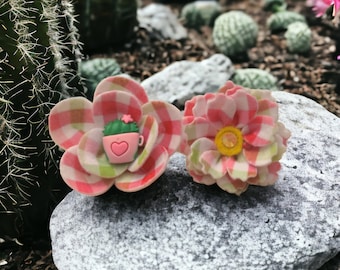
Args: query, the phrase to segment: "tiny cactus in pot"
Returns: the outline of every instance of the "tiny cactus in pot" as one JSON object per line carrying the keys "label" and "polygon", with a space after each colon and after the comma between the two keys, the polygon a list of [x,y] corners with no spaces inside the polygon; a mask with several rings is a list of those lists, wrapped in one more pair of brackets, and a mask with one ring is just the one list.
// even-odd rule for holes
{"label": "tiny cactus in pot", "polygon": [[294,22],[288,26],[287,30],[284,36],[285,36],[287,42],[287,46],[288,50],[292,53],[306,53],[310,50],[312,35],[311,29],[308,26],[308,25],[302,22]]}

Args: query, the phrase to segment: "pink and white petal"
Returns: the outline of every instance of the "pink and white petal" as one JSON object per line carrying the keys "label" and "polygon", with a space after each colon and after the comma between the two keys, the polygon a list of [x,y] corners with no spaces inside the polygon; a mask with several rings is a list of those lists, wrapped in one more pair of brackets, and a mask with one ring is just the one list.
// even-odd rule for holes
{"label": "pink and white petal", "polygon": [[211,175],[214,179],[217,179],[223,177],[227,172],[227,161],[230,157],[222,156],[221,156],[220,152],[216,150],[210,150],[203,152],[200,157],[200,162],[202,165],[202,171],[203,173]]}
{"label": "pink and white petal", "polygon": [[182,115],[180,111],[174,106],[168,103],[161,101],[150,101],[142,106],[142,110],[144,115],[150,115],[154,117],[158,124],[158,137],[155,145],[160,145],[167,149],[169,156],[176,152],[180,145],[182,137]]}
{"label": "pink and white petal", "polygon": [[187,156],[187,165],[189,162],[190,166],[194,166],[191,168],[195,168],[197,170],[202,171],[203,167],[202,169],[201,157],[204,152],[212,150],[216,150],[216,146],[214,142],[211,140],[203,137],[195,141],[191,146],[190,152]]}
{"label": "pink and white petal", "polygon": [[106,124],[112,121],[119,119],[124,115],[130,115],[134,122],[139,122],[142,115],[142,111],[140,103],[136,97],[129,93],[120,91],[112,91],[110,92],[106,92],[94,98],[93,105],[93,115],[95,123],[98,127],[102,127]]}
{"label": "pink and white petal", "polygon": [[268,90],[256,89],[247,89],[251,95],[255,97],[258,101],[265,100],[276,102],[275,98],[272,95],[272,91]]}
{"label": "pink and white petal", "polygon": [[140,133],[144,138],[144,145],[143,149],[139,152],[137,157],[130,165],[128,169],[130,172],[134,172],[140,169],[147,160],[153,149],[155,145],[156,141],[158,137],[158,124],[154,117],[150,115],[146,116],[143,116],[140,125]]}
{"label": "pink and white petal", "polygon": [[50,112],[48,121],[49,123],[49,130],[51,137],[57,145],[63,149],[67,149],[73,146],[78,144],[83,134],[94,127],[94,122],[92,114],[92,103],[86,99],[82,97],[72,97],[59,102],[54,106]]}
{"label": "pink and white petal", "polygon": [[240,87],[242,86],[236,85],[231,81],[227,81],[225,85],[221,87],[218,91],[218,93],[222,93],[227,95],[231,95],[235,93],[237,91],[244,88]]}
{"label": "pink and white petal", "polygon": [[284,139],[278,134],[275,135],[275,140],[277,144],[278,148],[277,154],[274,157],[273,155],[272,161],[279,161],[282,157],[283,155],[286,151],[287,147],[284,143]]}
{"label": "pink and white petal", "polygon": [[275,142],[263,147],[252,147],[250,146],[243,149],[243,154],[249,164],[250,164],[257,167],[261,166],[265,166],[271,163],[276,155],[278,154],[278,144],[279,143]]}
{"label": "pink and white petal", "polygon": [[199,117],[200,118],[195,118],[191,123],[184,126],[184,131],[186,135],[187,143],[190,145],[196,140],[204,137],[214,139],[217,133],[217,130],[211,123],[208,119]]}
{"label": "pink and white petal", "polygon": [[244,182],[240,180],[230,178],[228,175],[226,175],[216,180],[217,185],[223,190],[229,193],[239,195],[245,191],[246,191],[249,185],[247,182]]}
{"label": "pink and white petal", "polygon": [[102,80],[97,86],[94,94],[94,98],[101,94],[107,92],[114,90],[123,91],[130,93],[138,99],[140,103],[140,106],[145,103],[148,102],[148,98],[146,93],[143,87],[135,81],[129,78],[122,76],[117,75],[119,76],[114,76],[108,77]]}
{"label": "pink and white petal", "polygon": [[192,100],[186,101],[184,111],[184,117],[192,116],[197,117],[206,117],[207,105],[207,101],[213,98],[214,98],[215,93],[206,93],[208,94],[195,96],[191,99]]}
{"label": "pink and white petal", "polygon": [[115,179],[115,184],[117,188],[123,191],[128,192],[133,192],[138,191],[145,188],[150,185],[160,177],[166,169],[169,157],[168,151],[163,146],[159,145],[155,147],[147,160],[139,170],[135,172],[131,172],[127,171],[123,174],[119,176]]}
{"label": "pink and white petal", "polygon": [[207,101],[207,119],[218,129],[220,129],[226,126],[228,126],[232,124],[236,110],[236,105],[234,101],[229,97],[221,93],[216,93],[218,94],[215,94],[214,98]]}
{"label": "pink and white petal", "polygon": [[92,174],[87,173],[83,168],[78,159],[78,153],[77,146],[73,146],[65,151],[60,161],[60,173],[63,179],[68,186],[77,191],[83,194],[91,196],[96,196],[104,193],[110,189],[114,183],[115,180],[113,178],[109,179],[105,179]]}
{"label": "pink and white petal", "polygon": [[231,178],[240,180],[245,182],[246,181],[250,178],[255,177],[257,174],[257,168],[254,166],[248,163],[242,155],[237,155],[236,159],[231,157],[227,161],[227,169],[228,173]]}
{"label": "pink and white petal", "polygon": [[99,177],[106,178],[113,178],[118,176],[125,172],[130,164],[111,164],[108,159],[104,150],[102,141],[103,135],[102,129],[96,128],[84,134],[78,146],[78,155],[79,161],[81,165],[88,173],[93,174]]}
{"label": "pink and white petal", "polygon": [[244,140],[249,144],[253,146],[260,147],[268,145],[273,139],[273,137],[275,129],[275,123],[273,119],[271,117],[267,116],[257,116],[251,120],[251,122],[242,129],[242,132]]}
{"label": "pink and white petal", "polygon": [[234,121],[236,127],[241,128],[248,124],[255,116],[257,112],[258,108],[258,104],[256,99],[244,90],[240,89],[230,96],[231,97],[233,98],[236,105],[236,111]]}
{"label": "pink and white petal", "polygon": [[192,170],[188,170],[189,173],[193,179],[193,181],[200,184],[211,185],[215,184],[216,183],[216,179],[212,178],[210,175],[202,174],[204,173],[199,173],[196,171]]}
{"label": "pink and white petal", "polygon": [[278,104],[275,102],[265,99],[263,100],[259,100],[258,103],[258,108],[257,115],[263,115],[271,117],[276,121],[278,120]]}
{"label": "pink and white petal", "polygon": [[291,135],[291,133],[281,122],[277,122],[277,126],[276,126],[278,134],[283,138],[283,143],[286,147],[287,146],[287,142]]}
{"label": "pink and white petal", "polygon": [[252,185],[265,186],[271,185],[275,184],[278,178],[278,172],[281,168],[281,166],[279,162],[273,162],[267,166],[261,167],[258,168],[258,172],[257,176],[248,180],[248,183]]}

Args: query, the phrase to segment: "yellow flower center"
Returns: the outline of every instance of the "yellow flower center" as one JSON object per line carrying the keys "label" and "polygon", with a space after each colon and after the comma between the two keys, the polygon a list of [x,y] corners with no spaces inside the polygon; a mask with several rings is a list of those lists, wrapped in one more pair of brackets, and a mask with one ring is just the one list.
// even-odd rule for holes
{"label": "yellow flower center", "polygon": [[222,128],[217,134],[215,138],[215,143],[219,152],[223,155],[229,156],[233,156],[238,154],[241,152],[243,143],[243,139],[241,131],[237,128],[231,126],[227,126],[227,127]]}

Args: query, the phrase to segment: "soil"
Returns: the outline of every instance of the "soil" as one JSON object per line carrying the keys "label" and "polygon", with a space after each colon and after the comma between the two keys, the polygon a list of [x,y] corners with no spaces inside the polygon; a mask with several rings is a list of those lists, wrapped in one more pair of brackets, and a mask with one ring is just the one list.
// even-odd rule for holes
{"label": "soil", "polygon": [[[287,0],[288,9],[298,12],[306,16],[309,25],[312,31],[311,51],[303,55],[292,54],[287,51],[285,38],[283,32],[275,33],[270,33],[266,26],[266,21],[271,13],[263,10],[261,2],[257,0],[241,1],[228,0],[224,7],[226,11],[235,9],[244,11],[253,17],[259,26],[259,35],[256,47],[249,50],[247,55],[232,60],[235,68],[244,68],[253,67],[266,70],[278,78],[279,85],[283,91],[299,94],[312,99],[320,104],[333,114],[340,116],[340,61],[336,61],[336,56],[340,54],[340,30],[330,18],[315,18],[310,8],[306,7],[305,1]],[[188,39],[179,41],[171,40],[157,40],[144,29],[136,29],[136,38],[121,48],[112,48],[107,51],[89,57],[113,57],[120,63],[122,71],[141,81],[160,71],[173,62],[183,60],[200,61],[218,52],[213,44],[211,35],[212,29],[208,27],[203,27],[198,31],[188,28],[189,34]],[[45,241],[44,244],[21,246],[14,243],[0,244],[0,269],[17,269],[52,270],[57,269],[53,263],[49,241]],[[340,270],[340,253],[338,255],[322,267],[321,270]],[[183,2],[180,4],[171,4],[170,7],[179,15]]]}

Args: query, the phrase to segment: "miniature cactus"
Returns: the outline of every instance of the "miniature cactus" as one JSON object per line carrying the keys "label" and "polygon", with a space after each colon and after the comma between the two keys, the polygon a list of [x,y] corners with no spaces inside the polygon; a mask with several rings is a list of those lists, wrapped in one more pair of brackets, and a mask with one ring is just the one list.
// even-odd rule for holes
{"label": "miniature cactus", "polygon": [[233,76],[232,80],[235,84],[252,89],[257,89],[274,90],[272,91],[278,90],[277,81],[277,79],[267,71],[255,68],[248,68],[246,69],[240,69],[236,70]]}
{"label": "miniature cactus", "polygon": [[258,32],[258,27],[254,20],[248,15],[241,11],[231,11],[221,15],[215,20],[215,24],[213,30],[213,41],[217,48],[223,53],[228,56],[232,57],[245,52],[256,44]]}
{"label": "miniature cactus", "polygon": [[267,21],[267,25],[271,31],[277,31],[286,30],[289,24],[293,23],[294,22],[302,22],[306,23],[306,20],[304,16],[298,13],[291,11],[281,11],[276,13],[275,13],[270,16]]}
{"label": "miniature cactus", "polygon": [[288,28],[285,34],[285,37],[287,41],[287,45],[288,49],[291,53],[305,53],[309,51],[310,49],[311,43],[312,33],[308,25],[302,22],[294,22],[288,26]]}
{"label": "miniature cactus", "polygon": [[181,17],[184,21],[185,27],[193,28],[199,30],[203,26],[208,26],[212,27],[216,18],[221,14],[221,6],[217,2],[207,1],[197,1],[195,2],[189,3],[184,6],[181,12]]}
{"label": "miniature cactus", "polygon": [[58,161],[61,154],[49,136],[47,119],[50,109],[64,97],[79,95],[83,95],[85,88],[77,74],[77,63],[80,55],[77,30],[74,25],[73,6],[69,0],[30,1],[20,0],[0,1],[0,60],[1,65],[0,72],[1,76],[0,89],[1,93],[0,106],[0,200],[0,238],[10,238],[25,239],[33,237],[47,236],[48,221],[53,208],[69,190],[59,177],[58,168]]}
{"label": "miniature cactus", "polygon": [[134,33],[134,27],[138,24],[137,19],[137,0],[79,0],[74,2],[76,13],[80,16],[76,18],[79,22],[78,26],[80,34],[80,38],[83,43],[84,51],[90,53],[109,48],[114,45],[121,45],[131,39]]}
{"label": "miniature cactus", "polygon": [[264,0],[264,10],[268,11],[277,12],[286,10],[287,5],[285,1],[286,0]]}
{"label": "miniature cactus", "polygon": [[80,62],[79,68],[80,74],[85,81],[88,91],[87,97],[92,100],[95,89],[98,83],[105,78],[111,76],[117,75],[121,73],[120,67],[116,60],[111,58],[95,58],[90,60]]}

